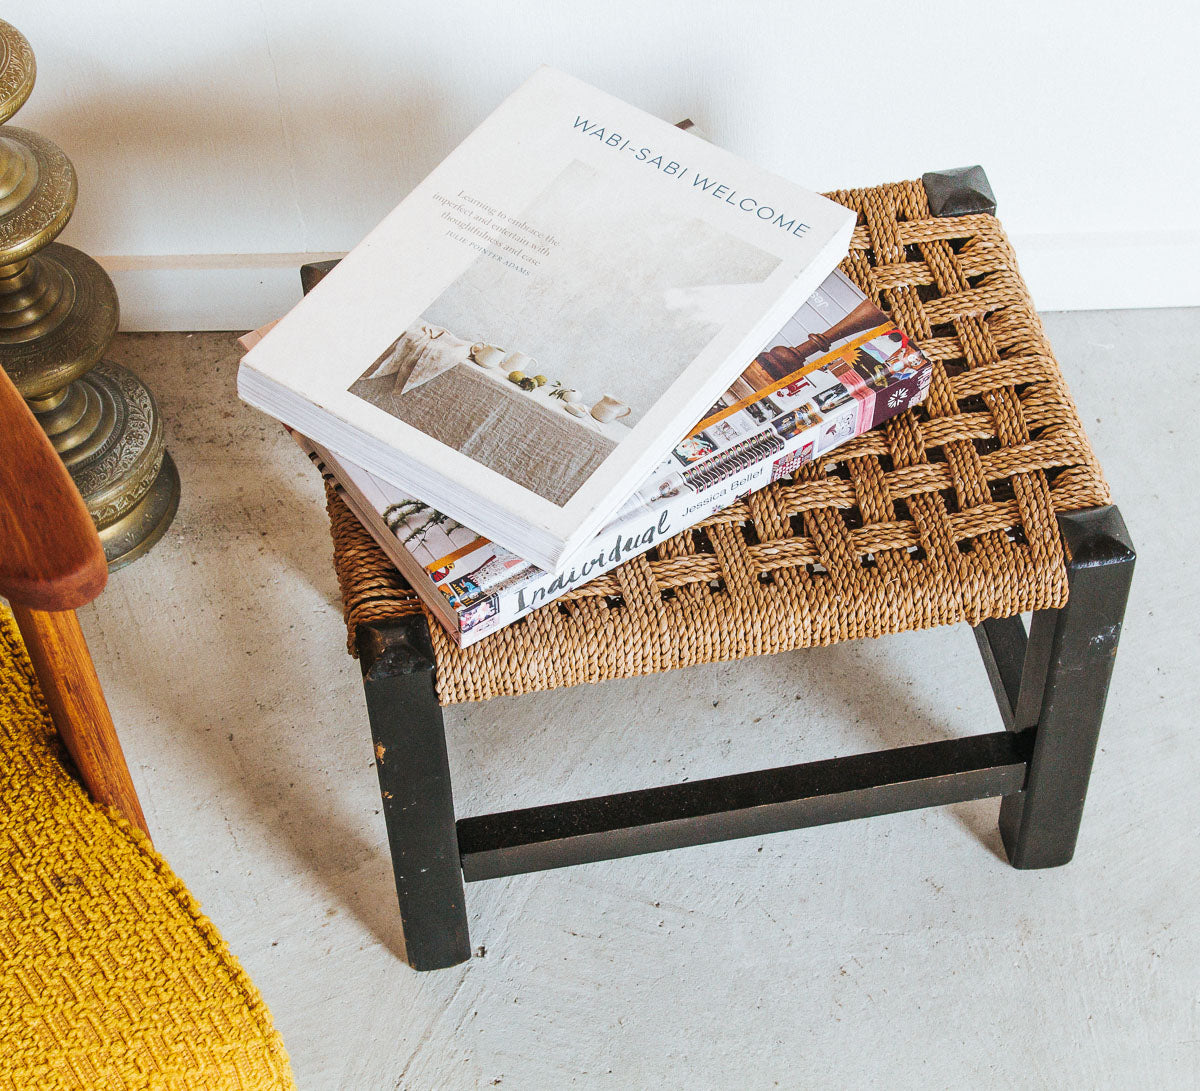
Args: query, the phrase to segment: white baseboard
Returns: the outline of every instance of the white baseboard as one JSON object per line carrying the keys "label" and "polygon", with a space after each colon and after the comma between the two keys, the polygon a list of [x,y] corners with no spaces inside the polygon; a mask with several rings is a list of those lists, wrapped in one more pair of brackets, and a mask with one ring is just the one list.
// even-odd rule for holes
{"label": "white baseboard", "polygon": [[[103,256],[98,259],[115,281],[121,305],[121,328],[128,331],[203,330],[249,330],[285,314],[300,297],[299,265],[341,255],[328,253],[293,254]],[[1200,274],[1193,256],[1200,239],[1200,232],[1116,232],[1103,234],[1014,235],[1012,240],[1038,309],[1044,311],[1143,308],[1200,305]]]}
{"label": "white baseboard", "polygon": [[122,331],[157,331],[252,330],[286,313],[301,297],[299,268],[304,263],[343,256],[338,253],[276,253],[272,254],[101,256],[96,258],[113,279],[120,302]]}
{"label": "white baseboard", "polygon": [[1039,311],[1122,309],[1200,306],[1200,274],[1193,256],[1200,241],[1200,231],[1170,232],[1168,231],[1012,235],[1011,239],[1023,275]]}

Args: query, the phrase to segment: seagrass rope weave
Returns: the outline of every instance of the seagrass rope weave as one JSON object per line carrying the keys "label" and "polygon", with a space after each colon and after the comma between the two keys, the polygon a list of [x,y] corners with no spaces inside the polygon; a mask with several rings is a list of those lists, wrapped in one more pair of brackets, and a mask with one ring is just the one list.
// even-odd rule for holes
{"label": "seagrass rope weave", "polygon": [[[1067,594],[1063,549],[1054,513],[1106,504],[1110,495],[998,219],[986,214],[939,218],[931,216],[923,184],[913,181],[828,194],[859,214],[844,271],[920,345],[935,365],[927,402],[504,629],[461,651],[431,615],[427,618],[436,654],[438,695],[443,704],[537,691],[711,662],[1061,606]],[[362,526],[327,485],[335,558],[352,654],[359,624],[422,611],[421,603]]]}

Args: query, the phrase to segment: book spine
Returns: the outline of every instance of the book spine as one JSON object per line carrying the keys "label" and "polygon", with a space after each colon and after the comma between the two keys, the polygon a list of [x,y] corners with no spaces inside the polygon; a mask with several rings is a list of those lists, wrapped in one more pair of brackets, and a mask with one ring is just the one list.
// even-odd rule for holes
{"label": "book spine", "polygon": [[460,614],[460,645],[465,648],[577,587],[581,587],[674,535],[697,525],[745,495],[766,486],[772,478],[772,469],[780,460],[807,449],[809,462],[815,449],[817,426],[784,441],[772,433],[755,446],[754,457],[724,460],[724,473],[710,472],[702,490],[681,490],[679,495],[651,504],[611,525],[556,574],[545,573],[519,581],[518,585],[496,592],[485,612],[489,615],[473,624],[468,611]]}

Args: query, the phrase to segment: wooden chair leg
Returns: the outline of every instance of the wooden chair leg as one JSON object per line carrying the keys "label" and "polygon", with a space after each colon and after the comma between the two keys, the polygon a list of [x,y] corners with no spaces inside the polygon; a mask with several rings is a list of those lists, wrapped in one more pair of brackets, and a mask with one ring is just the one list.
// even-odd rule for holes
{"label": "wooden chair leg", "polygon": [[358,641],[365,693],[402,922],[406,961],[415,970],[443,969],[469,959],[470,951],[464,891],[442,713],[436,694],[434,653],[424,618],[419,615],[388,623],[361,625]]}
{"label": "wooden chair leg", "polygon": [[1000,809],[1000,832],[1011,863],[1018,868],[1047,868],[1069,863],[1074,852],[1131,581],[1135,552],[1117,507],[1111,506],[1062,515],[1059,522],[1071,556],[1068,565],[1069,601],[1063,609],[1034,613],[1021,675],[1012,729],[1034,731],[1033,747],[1024,790],[1004,797]]}
{"label": "wooden chair leg", "polygon": [[97,803],[111,806],[149,837],[149,831],[76,613],[72,611],[39,611],[14,604],[14,615],[57,729],[78,770],[82,782]]}

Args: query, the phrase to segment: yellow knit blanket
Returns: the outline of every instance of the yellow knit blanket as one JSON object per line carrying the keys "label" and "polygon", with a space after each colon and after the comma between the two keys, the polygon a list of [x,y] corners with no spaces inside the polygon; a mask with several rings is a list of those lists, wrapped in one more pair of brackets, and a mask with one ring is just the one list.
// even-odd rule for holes
{"label": "yellow knit blanket", "polygon": [[93,805],[64,767],[62,752],[10,613],[0,603],[0,1088],[26,1091],[64,1089],[273,1089],[294,1087],[286,1052],[261,996],[191,895],[138,830]]}

